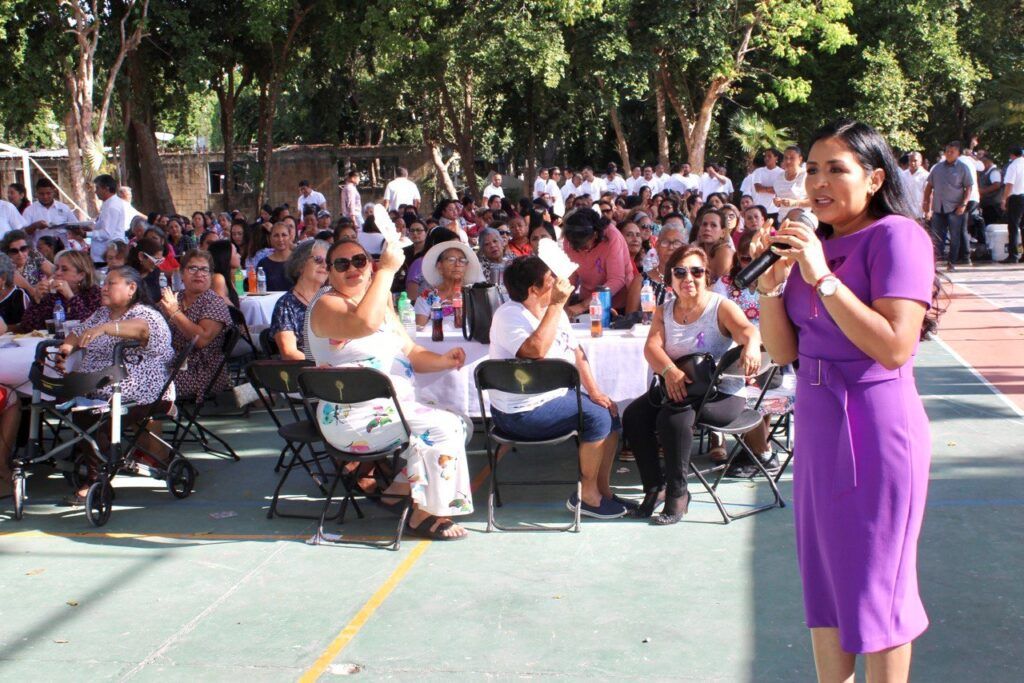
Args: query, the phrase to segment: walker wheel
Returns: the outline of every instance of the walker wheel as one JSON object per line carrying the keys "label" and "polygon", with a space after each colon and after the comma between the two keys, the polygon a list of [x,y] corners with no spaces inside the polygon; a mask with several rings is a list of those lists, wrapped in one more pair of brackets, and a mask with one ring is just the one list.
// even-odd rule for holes
{"label": "walker wheel", "polygon": [[14,505],[14,520],[20,520],[23,518],[26,495],[26,482],[24,472],[18,471],[14,473],[12,480]]}
{"label": "walker wheel", "polygon": [[112,511],[113,489],[110,483],[101,478],[99,481],[93,483],[88,490],[85,507],[86,517],[93,526],[100,527],[106,524],[110,517]]}
{"label": "walker wheel", "polygon": [[172,461],[168,467],[166,479],[166,483],[168,490],[175,498],[182,499],[187,498],[191,493],[194,487],[196,473],[195,469],[189,461],[183,458],[177,458]]}

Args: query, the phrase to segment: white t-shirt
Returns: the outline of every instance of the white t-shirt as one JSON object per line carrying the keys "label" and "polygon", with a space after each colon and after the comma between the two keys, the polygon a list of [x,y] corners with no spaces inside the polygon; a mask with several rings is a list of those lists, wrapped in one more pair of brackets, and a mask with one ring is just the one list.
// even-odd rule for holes
{"label": "white t-shirt", "polygon": [[957,159],[962,162],[968,169],[972,178],[972,185],[968,201],[980,202],[980,195],[977,176],[977,170],[974,159],[967,157],[961,156]]}
{"label": "white t-shirt", "polygon": [[91,246],[91,256],[94,263],[105,262],[105,255],[109,242],[119,239],[126,240],[126,234],[135,215],[132,207],[118,196],[114,195],[103,202],[93,230],[89,233]]}
{"label": "white t-shirt", "polygon": [[0,200],[0,240],[8,232],[12,230],[21,229],[28,225],[23,216],[13,204],[5,200]]}
{"label": "white t-shirt", "polygon": [[28,207],[23,215],[27,226],[40,221],[46,221],[50,227],[37,230],[32,236],[33,244],[38,243],[39,238],[45,236],[59,236],[63,241],[66,230],[58,227],[65,224],[77,222],[77,218],[68,206],[56,200],[48,207],[43,206],[37,199]]}
{"label": "white t-shirt", "polygon": [[421,200],[420,192],[414,182],[405,177],[398,177],[388,183],[385,189],[385,198],[388,203],[387,208],[390,210],[399,210],[401,206],[406,205],[412,206],[417,202]]}
{"label": "white t-shirt", "polygon": [[727,199],[731,198],[734,191],[733,185],[730,179],[726,178],[722,182],[706,173],[701,175],[700,190],[702,197],[706,200],[711,194],[718,193],[726,194]]}
{"label": "white t-shirt", "polygon": [[1004,185],[1008,184],[1012,184],[1012,188],[1010,194],[1012,196],[1017,196],[1024,195],[1024,157],[1019,157],[1010,162],[1006,169],[1005,177],[1003,180]]}
{"label": "white t-shirt", "polygon": [[617,197],[628,191],[626,181],[621,176],[617,175],[612,179],[605,179],[605,191],[613,192]]}
{"label": "white t-shirt", "polygon": [[485,200],[489,200],[493,196],[505,197],[503,189],[499,187],[492,184],[488,184],[483,190],[482,195]]}
{"label": "white t-shirt", "polygon": [[[539,327],[540,321],[519,302],[509,301],[500,306],[495,312],[491,323],[489,357],[493,359],[515,359],[521,346]],[[566,388],[538,394],[520,395],[497,391],[489,391],[489,397],[493,408],[508,414],[526,412],[539,408],[548,402],[566,394]],[[567,316],[563,311],[560,315],[558,330],[545,359],[562,359],[574,364],[576,359],[575,352],[579,345]]]}
{"label": "white t-shirt", "polygon": [[321,209],[327,209],[326,200],[323,194],[315,190],[312,190],[308,197],[303,195],[300,193],[297,203],[297,209],[299,216],[304,215],[303,210],[306,205],[315,204]]}
{"label": "white t-shirt", "polygon": [[547,180],[539,177],[534,181],[533,194],[533,200],[541,197],[548,192]]}
{"label": "white t-shirt", "polygon": [[565,205],[562,193],[555,180],[549,178],[546,187],[546,193],[552,197],[552,209],[554,213],[560,216],[564,215],[565,211]]}
{"label": "white t-shirt", "polygon": [[637,195],[642,187],[647,185],[647,181],[641,176],[635,178],[631,176],[626,181],[627,194],[632,195]]}
{"label": "white t-shirt", "polygon": [[[752,175],[753,182],[760,185],[774,188],[776,181],[780,178],[784,176],[784,170],[778,166],[772,169],[763,166],[756,169]],[[762,193],[755,190],[752,196],[754,200],[754,204],[762,206],[770,214],[777,213],[778,209],[773,202],[775,196],[774,193]]]}
{"label": "white t-shirt", "polygon": [[[801,167],[793,180],[788,180],[785,175],[785,172],[779,175],[773,185],[776,197],[795,200],[802,200],[807,198],[806,188],[805,190],[806,172],[805,167]],[[774,207],[776,212],[780,209],[773,202],[771,207]]]}
{"label": "white t-shirt", "polygon": [[908,192],[915,217],[920,218],[924,216],[923,207],[923,200],[925,187],[930,173],[919,166],[917,170],[914,174],[907,170],[901,170]]}
{"label": "white t-shirt", "polygon": [[587,194],[596,202],[599,200],[601,195],[605,189],[605,183],[601,178],[597,177],[590,181],[584,180],[580,186],[577,195]]}
{"label": "white t-shirt", "polygon": [[[666,184],[671,176],[667,174],[663,173],[659,175],[655,173],[652,177],[652,188],[654,194],[664,191],[666,188]],[[657,190],[653,190],[656,186]]]}
{"label": "white t-shirt", "polygon": [[563,199],[563,202],[568,199],[570,195],[577,197],[583,194],[582,187],[582,182],[580,186],[574,185],[571,181],[567,181],[563,186],[561,190],[561,195]]}

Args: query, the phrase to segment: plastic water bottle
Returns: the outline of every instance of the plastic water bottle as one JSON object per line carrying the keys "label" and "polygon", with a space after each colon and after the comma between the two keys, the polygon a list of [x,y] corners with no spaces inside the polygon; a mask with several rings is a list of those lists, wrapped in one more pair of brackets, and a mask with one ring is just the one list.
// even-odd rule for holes
{"label": "plastic water bottle", "polygon": [[645,281],[641,289],[640,300],[642,315],[642,323],[646,325],[651,323],[656,305],[654,291],[649,281]]}
{"label": "plastic water bottle", "polygon": [[54,329],[56,338],[61,339],[64,337],[64,327],[66,319],[66,312],[62,300],[58,298],[55,302],[53,311]]}
{"label": "plastic water bottle", "polygon": [[257,269],[256,281],[257,279],[257,292],[260,294],[267,294],[267,281],[266,274],[263,268],[261,267]]}
{"label": "plastic water bottle", "polygon": [[589,310],[591,322],[591,336],[595,338],[603,336],[603,307],[598,292],[593,292],[589,306]]}
{"label": "plastic water bottle", "polygon": [[234,272],[234,284],[236,292],[240,296],[245,294],[245,278],[241,270],[239,269]]}
{"label": "plastic water bottle", "polygon": [[416,325],[415,312],[413,307],[409,300],[406,292],[402,292],[399,297],[398,304],[398,311],[400,320],[403,326],[410,337],[415,339],[416,333]]}
{"label": "plastic water bottle", "polygon": [[461,288],[453,294],[452,302],[454,317],[453,323],[456,329],[461,329],[463,321],[463,298]]}
{"label": "plastic water bottle", "polygon": [[658,264],[658,258],[653,248],[645,254],[642,263],[643,272],[650,272],[656,269]]}
{"label": "plastic water bottle", "polygon": [[165,273],[161,271],[159,275],[159,288],[162,293],[168,286],[168,281]]}

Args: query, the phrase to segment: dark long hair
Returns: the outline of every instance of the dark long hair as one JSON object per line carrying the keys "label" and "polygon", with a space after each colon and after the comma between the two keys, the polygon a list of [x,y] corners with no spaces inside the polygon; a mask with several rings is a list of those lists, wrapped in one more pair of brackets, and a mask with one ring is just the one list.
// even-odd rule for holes
{"label": "dark long hair", "polygon": [[238,299],[233,280],[230,264],[231,260],[232,244],[231,240],[219,240],[210,245],[209,252],[212,259],[212,269],[214,273],[218,273],[224,278],[229,298],[236,307],[239,305]]}
{"label": "dark long hair", "polygon": [[[872,196],[867,207],[868,216],[877,219],[892,215],[903,216],[914,222],[916,229],[925,230],[915,220],[907,189],[894,154],[886,141],[874,128],[863,122],[847,119],[834,122],[819,129],[812,138],[808,150],[819,141],[834,137],[840,139],[851,151],[867,174],[877,169],[883,170],[885,176],[881,186]],[[944,309],[939,306],[945,295],[942,281],[937,271],[933,281],[932,303],[922,325],[921,338],[937,329],[938,319]],[[819,230],[826,236],[833,234],[833,226],[819,222]]]}
{"label": "dark long hair", "polygon": [[154,304],[150,297],[143,277],[135,268],[126,265],[109,269],[108,276],[115,273],[121,276],[124,280],[133,284],[136,286],[136,290],[127,307],[129,309],[137,304],[142,304],[153,308]]}

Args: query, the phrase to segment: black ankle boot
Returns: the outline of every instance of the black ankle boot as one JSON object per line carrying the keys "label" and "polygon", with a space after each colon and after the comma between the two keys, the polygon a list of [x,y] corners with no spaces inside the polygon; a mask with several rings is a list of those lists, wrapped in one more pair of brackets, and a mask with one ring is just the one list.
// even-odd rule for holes
{"label": "black ankle boot", "polygon": [[646,492],[644,499],[638,508],[634,511],[632,516],[643,519],[652,517],[654,511],[660,503],[664,501],[664,488],[657,488]]}
{"label": "black ankle boot", "polygon": [[671,525],[679,522],[687,512],[690,499],[690,495],[688,491],[684,491],[683,495],[676,497],[666,497],[664,508],[661,514],[651,520],[651,524],[656,525]]}

